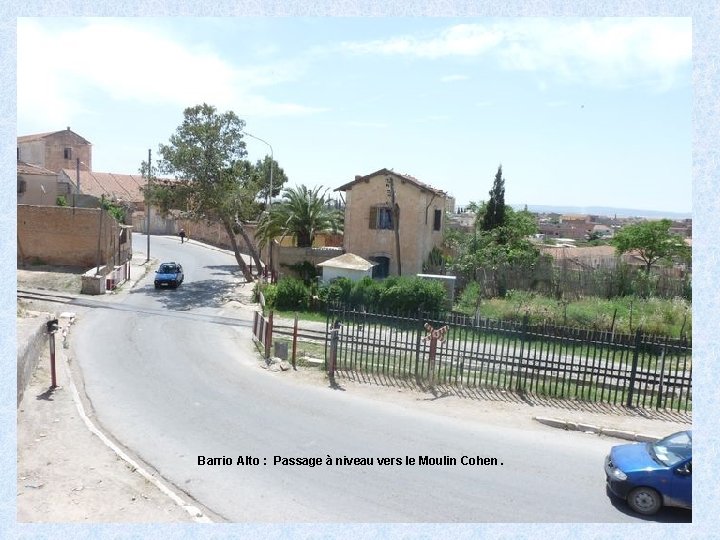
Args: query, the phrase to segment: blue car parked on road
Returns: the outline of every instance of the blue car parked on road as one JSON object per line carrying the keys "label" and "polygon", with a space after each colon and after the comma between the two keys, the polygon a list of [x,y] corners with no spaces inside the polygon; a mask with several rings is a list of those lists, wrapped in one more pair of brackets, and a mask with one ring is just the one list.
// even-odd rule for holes
{"label": "blue car parked on road", "polygon": [[166,286],[171,287],[178,287],[184,280],[184,273],[181,265],[174,262],[161,263],[155,274],[154,285],[156,289]]}
{"label": "blue car parked on road", "polygon": [[605,461],[605,469],[607,484],[612,493],[625,500],[634,511],[644,515],[651,515],[659,511],[662,506],[673,506],[691,509],[692,505],[692,430],[675,433],[654,443],[636,443],[614,446]]}

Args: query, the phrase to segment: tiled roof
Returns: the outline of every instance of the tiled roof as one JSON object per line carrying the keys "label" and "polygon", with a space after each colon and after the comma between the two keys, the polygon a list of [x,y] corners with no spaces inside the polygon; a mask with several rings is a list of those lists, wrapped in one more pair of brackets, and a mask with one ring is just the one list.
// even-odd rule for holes
{"label": "tiled roof", "polygon": [[391,175],[405,180],[422,190],[431,192],[441,196],[447,196],[446,192],[435,188],[418,180],[418,179],[410,175],[397,173],[386,168],[384,168],[370,174],[363,176],[357,176],[354,180],[335,189],[334,191],[345,191],[361,181],[367,181],[372,177],[379,175]]}
{"label": "tiled roof", "polygon": [[[144,199],[141,189],[146,183],[146,179],[139,175],[132,175],[86,171],[80,170],[80,189],[81,193],[91,195],[98,197],[104,196],[112,199],[121,199],[127,202],[142,202]],[[77,171],[74,169],[62,169],[62,173],[74,184],[77,184]]]}
{"label": "tiled roof", "polygon": [[318,266],[358,270],[366,271],[376,265],[374,263],[370,262],[359,256],[351,253],[345,253],[345,254],[335,257],[318,264]]}
{"label": "tiled roof", "polygon": [[29,142],[33,141],[40,140],[49,136],[65,132],[70,132],[84,141],[89,144],[91,144],[85,138],[79,135],[68,128],[66,130],[62,130],[50,132],[41,133],[25,135],[17,137],[17,143],[25,142]]}
{"label": "tiled roof", "polygon": [[40,166],[20,161],[17,161],[17,174],[30,175],[57,176],[57,173],[44,168]]}

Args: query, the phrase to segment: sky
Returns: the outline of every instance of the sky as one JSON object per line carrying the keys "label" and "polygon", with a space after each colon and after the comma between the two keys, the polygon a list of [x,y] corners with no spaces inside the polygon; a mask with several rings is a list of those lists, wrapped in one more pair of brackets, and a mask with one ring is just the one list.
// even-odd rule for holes
{"label": "sky", "polygon": [[331,191],[351,180],[383,168],[410,175],[454,196],[458,205],[487,200],[498,166],[502,165],[508,205],[596,206],[690,213],[692,196],[692,23],[690,18],[472,18],[428,17],[326,18],[270,17],[66,18],[38,17],[17,20],[17,135],[71,129],[92,142],[94,171],[135,174],[151,148],[154,156],[182,122],[184,108],[206,102],[222,112],[232,110],[246,122],[246,131],[267,142],[245,137],[249,159],[254,162],[271,153],[293,185],[323,186]]}

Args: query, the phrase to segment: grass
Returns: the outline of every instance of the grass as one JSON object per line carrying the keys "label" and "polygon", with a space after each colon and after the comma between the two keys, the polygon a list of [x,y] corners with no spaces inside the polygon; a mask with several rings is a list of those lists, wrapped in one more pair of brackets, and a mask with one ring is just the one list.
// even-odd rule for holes
{"label": "grass", "polygon": [[[612,331],[618,334],[633,334],[639,329],[642,333],[674,337],[690,337],[692,333],[692,305],[687,300],[680,298],[671,299],[624,297],[609,300],[601,298],[585,298],[573,301],[558,301],[552,298],[525,291],[510,291],[505,298],[483,299],[477,307],[479,315],[485,318],[507,321],[521,321],[527,316],[531,324],[546,324],[594,330]],[[327,322],[326,313],[322,311],[276,311],[276,316],[292,319],[297,315],[300,320],[318,322]],[[471,305],[463,298],[455,307],[456,311],[470,315],[475,315],[475,304]]]}
{"label": "grass", "polygon": [[[691,303],[681,298],[669,300],[654,298],[644,299],[633,297],[623,297],[610,300],[599,298],[586,298],[570,302],[564,302],[532,293],[511,290],[505,298],[484,299],[479,303],[478,312],[481,316],[494,319],[521,321],[527,315],[532,323],[545,323],[554,325],[613,331],[620,333],[632,334],[639,329],[644,333],[676,337],[692,335],[692,308]],[[474,308],[462,303],[456,309],[470,315],[474,315]]]}

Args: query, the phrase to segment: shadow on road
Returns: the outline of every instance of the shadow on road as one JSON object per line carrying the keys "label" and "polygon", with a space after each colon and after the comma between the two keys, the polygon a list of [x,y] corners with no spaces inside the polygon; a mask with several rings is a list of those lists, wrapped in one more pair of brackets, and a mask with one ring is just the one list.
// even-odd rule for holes
{"label": "shadow on road", "polygon": [[139,288],[131,289],[131,294],[141,294],[155,296],[168,310],[179,311],[186,311],[198,308],[217,308],[222,307],[234,290],[236,284],[220,279],[185,282],[177,288],[169,288],[155,289],[152,283]]}
{"label": "shadow on road", "polygon": [[687,509],[672,507],[663,507],[657,514],[649,516],[644,516],[631,510],[625,501],[612,494],[606,485],[606,492],[610,503],[620,512],[626,515],[641,519],[648,522],[663,523],[692,523],[692,511]]}
{"label": "shadow on road", "polygon": [[417,382],[411,377],[401,377],[380,373],[368,373],[358,370],[338,370],[335,375],[340,379],[345,378],[350,381],[373,384],[383,386],[401,388],[428,393],[429,397],[419,399],[434,401],[453,396],[477,400],[513,403],[521,403],[531,407],[550,407],[567,410],[599,413],[687,423],[692,421],[692,412],[636,408],[598,402],[593,402],[568,399],[551,398],[519,392],[512,392],[507,390],[485,387],[476,387],[441,384],[430,385],[426,382]]}

